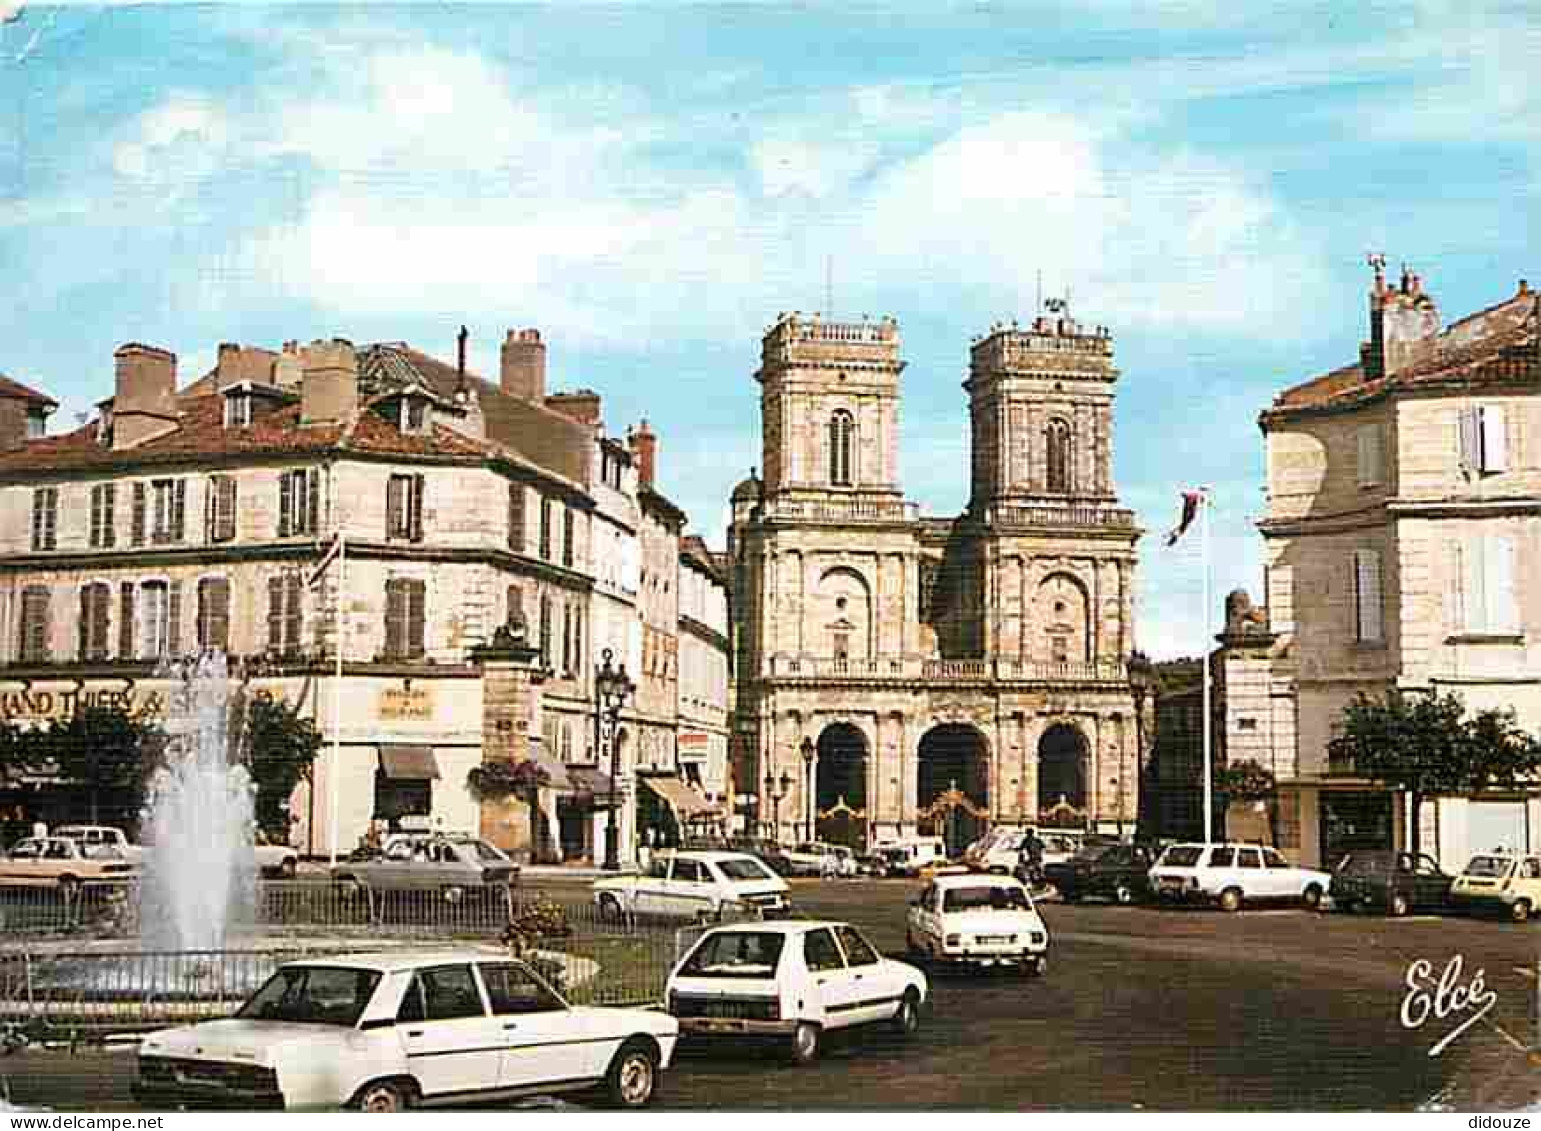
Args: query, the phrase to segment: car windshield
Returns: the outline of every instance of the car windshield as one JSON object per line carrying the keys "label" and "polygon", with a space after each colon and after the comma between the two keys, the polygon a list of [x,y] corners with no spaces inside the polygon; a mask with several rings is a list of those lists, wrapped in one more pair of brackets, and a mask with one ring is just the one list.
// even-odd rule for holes
{"label": "car windshield", "polygon": [[1013,885],[1002,884],[998,885],[980,885],[952,888],[943,893],[943,912],[951,912],[978,910],[1031,910],[1031,905],[1026,893],[1022,888]]}
{"label": "car windshield", "polygon": [[1384,874],[1392,869],[1393,856],[1388,853],[1361,853],[1347,853],[1340,862],[1336,870],[1340,874]]}
{"label": "car windshield", "polygon": [[783,933],[743,931],[719,931],[704,938],[682,966],[680,973],[684,975],[706,977],[770,977],[774,975],[784,947],[786,937]]}
{"label": "car windshield", "polygon": [[907,859],[910,853],[908,848],[901,846],[894,846],[880,849],[879,854],[886,859],[896,861],[902,861]]}
{"label": "car windshield", "polygon": [[354,1027],[370,1000],[381,977],[378,971],[330,966],[286,966],[275,973],[237,1013],[240,1019]]}
{"label": "car windshield", "polygon": [[1194,845],[1183,845],[1168,848],[1161,861],[1162,865],[1176,867],[1191,867],[1197,864],[1202,854],[1202,847]]}
{"label": "car windshield", "polygon": [[461,842],[474,849],[476,855],[481,862],[503,863],[507,858],[497,848],[480,840]]}
{"label": "car windshield", "polygon": [[1497,878],[1506,875],[1513,862],[1507,858],[1496,856],[1483,855],[1474,857],[1468,864],[1465,870],[1467,875],[1476,877]]}
{"label": "car windshield", "polygon": [[773,873],[757,860],[745,858],[736,858],[716,861],[716,868],[730,880],[759,880],[773,878]]}

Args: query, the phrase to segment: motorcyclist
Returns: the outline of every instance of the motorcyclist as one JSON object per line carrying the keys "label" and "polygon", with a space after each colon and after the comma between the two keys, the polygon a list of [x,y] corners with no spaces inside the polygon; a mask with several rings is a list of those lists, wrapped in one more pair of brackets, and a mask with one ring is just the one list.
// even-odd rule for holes
{"label": "motorcyclist", "polygon": [[1030,887],[1042,886],[1044,879],[1042,865],[1044,846],[1035,831],[1028,830],[1019,848],[1018,866],[1017,871],[1019,880]]}

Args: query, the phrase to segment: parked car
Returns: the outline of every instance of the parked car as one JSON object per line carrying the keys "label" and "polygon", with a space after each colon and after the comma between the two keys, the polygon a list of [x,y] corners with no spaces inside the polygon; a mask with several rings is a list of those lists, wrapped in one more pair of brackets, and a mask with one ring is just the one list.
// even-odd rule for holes
{"label": "parked car", "polygon": [[81,842],[62,837],[52,836],[40,838],[24,838],[13,847],[9,856],[0,861],[0,886],[19,887],[52,887],[73,894],[83,882],[121,883],[131,880],[137,873],[137,865],[113,852],[98,848],[94,854]]}
{"label": "parked car", "polygon": [[1516,922],[1522,922],[1541,909],[1541,855],[1497,853],[1475,855],[1453,883],[1450,894],[1452,906],[1478,911],[1485,910],[1502,911]]}
{"label": "parked car", "polygon": [[784,857],[788,864],[789,870],[787,874],[801,876],[821,876],[831,873],[836,866],[833,856],[832,846],[816,842],[802,842],[784,851]]}
{"label": "parked car", "polygon": [[298,866],[298,851],[290,845],[273,843],[259,830],[254,837],[254,854],[259,874],[274,875],[285,878],[292,878],[296,875]]}
{"label": "parked car", "polygon": [[360,954],[284,964],[231,1018],[153,1032],[140,1043],[135,1096],[160,1108],[184,1104],[280,1108],[345,1108],[386,1113],[412,1107],[603,1087],[617,1106],[637,1108],[651,1100],[660,1073],[669,1067],[678,1035],[675,1019],[655,1010],[572,1006],[534,970],[504,954],[455,950],[443,953]]}
{"label": "parked car", "polygon": [[830,846],[835,860],[833,875],[842,878],[853,878],[861,874],[856,854],[850,847],[842,845]]}
{"label": "parked car", "polygon": [[911,904],[907,916],[906,941],[910,953],[936,963],[982,966],[1013,966],[1030,975],[1041,975],[1047,970],[1048,930],[1036,909],[1027,888],[1016,878],[978,872],[970,874],[940,876],[926,886]]}
{"label": "parked car", "polygon": [[1158,899],[1214,903],[1227,912],[1237,911],[1246,903],[1297,901],[1314,910],[1328,890],[1332,878],[1325,872],[1293,866],[1272,847],[1235,843],[1201,844],[1176,844],[1167,848],[1148,874],[1149,885]]}
{"label": "parked car", "polygon": [[1391,916],[1401,916],[1416,908],[1442,908],[1448,904],[1454,878],[1443,872],[1430,856],[1389,850],[1356,850],[1345,855],[1334,870],[1328,892],[1334,908],[1351,912],[1372,907],[1382,909]]}
{"label": "parked car", "polygon": [[708,920],[720,918],[724,911],[740,906],[767,915],[785,913],[789,907],[788,885],[759,858],[743,853],[666,851],[652,858],[645,874],[607,877],[595,881],[592,888],[600,918],[621,919],[642,915]]}
{"label": "parked car", "polygon": [[131,843],[123,830],[115,827],[98,825],[71,824],[56,827],[49,835],[69,839],[82,844],[91,856],[117,856],[136,864],[142,863],[143,847]]}
{"label": "parked car", "polygon": [[803,1065],[816,1059],[827,1032],[869,1023],[885,1023],[904,1036],[912,1035],[920,1027],[920,1012],[929,997],[926,975],[910,965],[885,958],[850,924],[830,921],[787,921],[720,927],[707,931],[671,973],[666,986],[666,1008],[678,1020],[682,1037],[763,1037],[787,1041],[793,1061]]}
{"label": "parked car", "polygon": [[889,874],[888,863],[885,857],[875,850],[864,854],[860,854],[855,857],[857,875],[884,878]]}
{"label": "parked car", "polygon": [[1103,896],[1123,905],[1147,898],[1150,893],[1148,874],[1155,861],[1149,849],[1142,845],[1115,845],[1084,850],[1066,861],[1058,861],[1044,866],[1045,879],[1055,887],[1064,901],[1073,902],[1088,896]]}
{"label": "parked car", "polygon": [[947,854],[944,842],[940,837],[917,837],[882,843],[877,846],[876,853],[883,858],[889,875],[918,876],[922,869],[932,864],[947,861]]}
{"label": "parked car", "polygon": [[352,860],[335,865],[331,871],[332,880],[348,891],[357,892],[364,889],[430,891],[441,892],[449,901],[457,901],[478,890],[495,887],[507,887],[517,879],[518,866],[496,847],[480,839],[462,836],[434,835],[426,838],[404,837],[392,841],[380,856],[360,861]]}

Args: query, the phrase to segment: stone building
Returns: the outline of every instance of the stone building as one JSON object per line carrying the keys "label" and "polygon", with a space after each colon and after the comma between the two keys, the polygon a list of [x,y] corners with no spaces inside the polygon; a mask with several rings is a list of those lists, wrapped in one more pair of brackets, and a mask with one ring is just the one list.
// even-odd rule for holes
{"label": "stone building", "polygon": [[1138,800],[1138,755],[1127,659],[1132,651],[1136,529],[1132,513],[1119,507],[1112,476],[1113,348],[1107,330],[1082,328],[1062,308],[1024,328],[997,326],[973,344],[967,381],[972,439],[971,497],[966,512],[953,518],[923,518],[903,494],[897,441],[902,361],[899,328],[893,319],[845,323],[785,314],[764,334],[759,371],[763,470],[734,489],[730,535],[737,666],[734,739],[739,788],[757,791],[760,824],[781,838],[819,834],[863,841],[937,830],[964,841],[990,822],[1035,823],[1049,819],[1112,829],[1135,818]]}
{"label": "stone building", "polygon": [[711,810],[701,810],[698,819],[719,825],[734,808],[728,769],[729,722],[728,715],[729,662],[729,605],[727,581],[719,570],[716,559],[699,537],[687,535],[681,542],[679,554],[678,703],[678,759],[686,782],[698,789]]}
{"label": "stone building", "polygon": [[[1436,301],[1412,272],[1389,285],[1377,258],[1369,301],[1369,335],[1356,362],[1282,392],[1259,418],[1267,453],[1268,509],[1260,527],[1265,543],[1266,633],[1237,665],[1254,687],[1254,707],[1227,720],[1231,740],[1254,739],[1266,747],[1280,779],[1280,844],[1308,863],[1331,862],[1344,848],[1405,842],[1406,802],[1329,759],[1328,744],[1355,695],[1388,690],[1458,692],[1470,708],[1513,707],[1529,730],[1541,727],[1541,442],[1541,339],[1537,295],[1522,281],[1513,296],[1442,328]],[[1436,799],[1425,804],[1419,839],[1451,867],[1477,849],[1541,847],[1541,802],[1535,795]]]}
{"label": "stone building", "polygon": [[[24,406],[0,415],[0,706],[13,720],[39,720],[106,698],[153,712],[167,689],[162,664],[187,653],[217,647],[233,657],[244,679],[290,700],[316,719],[327,740],[313,779],[292,801],[294,843],[312,854],[351,850],[372,820],[424,817],[450,828],[479,828],[506,846],[551,855],[598,857],[611,784],[595,750],[592,681],[597,640],[619,647],[632,672],[644,669],[637,575],[644,522],[629,451],[603,434],[597,393],[546,393],[545,345],[535,330],[508,333],[496,383],[466,371],[464,330],[456,366],[401,343],[292,342],[277,351],[223,344],[213,371],[179,389],[174,354],[134,343],[115,352],[115,390],[90,424],[51,438],[35,422],[53,403],[23,386],[0,386],[0,400]],[[533,847],[527,816],[510,811],[490,826],[465,787],[467,772],[484,757],[483,671],[473,654],[502,626],[518,624],[536,653],[538,701],[505,723],[533,728],[513,746],[544,763],[551,777]],[[673,723],[673,706],[644,697],[621,716],[621,736]],[[684,516],[675,511],[668,560],[677,565]],[[674,769],[672,732],[659,768]],[[653,511],[671,507],[650,485]],[[343,660],[342,686],[334,687],[338,648]]]}

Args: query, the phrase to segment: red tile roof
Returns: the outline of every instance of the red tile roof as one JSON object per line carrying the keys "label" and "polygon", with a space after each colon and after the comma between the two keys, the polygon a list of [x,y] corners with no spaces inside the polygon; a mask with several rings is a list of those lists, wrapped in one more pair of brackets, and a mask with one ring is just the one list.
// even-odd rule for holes
{"label": "red tile roof", "polygon": [[0,398],[13,399],[19,399],[38,404],[57,405],[57,401],[45,394],[0,373]]}

